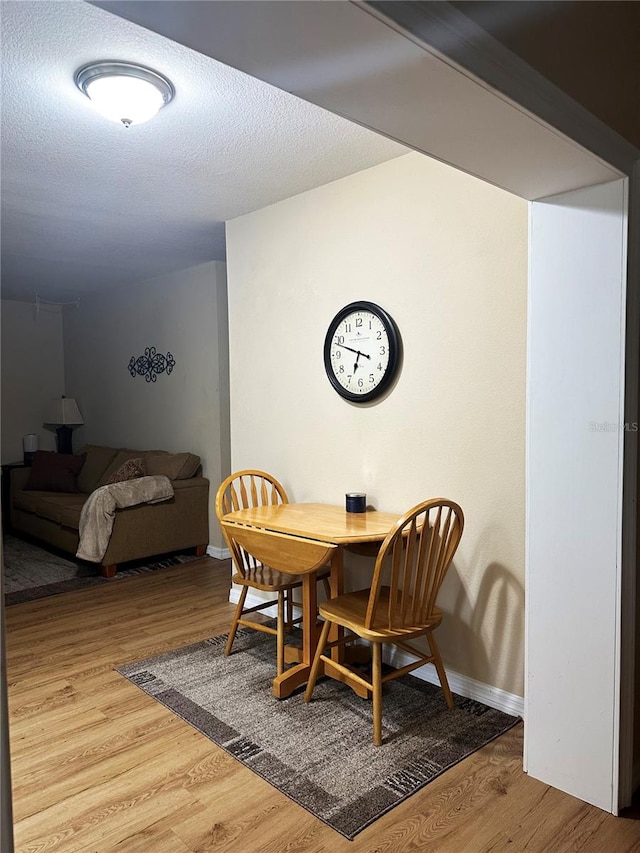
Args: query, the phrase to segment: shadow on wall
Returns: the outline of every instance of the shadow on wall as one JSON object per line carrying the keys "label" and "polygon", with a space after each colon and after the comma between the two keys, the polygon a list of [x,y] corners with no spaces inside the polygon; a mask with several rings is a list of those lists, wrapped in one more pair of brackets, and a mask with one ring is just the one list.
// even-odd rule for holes
{"label": "shadow on wall", "polygon": [[464,581],[453,564],[450,568],[447,580],[450,592],[455,591],[453,606],[442,605],[444,616],[441,630],[446,661],[452,668],[477,680],[519,695],[523,693],[524,663],[524,587],[504,565],[493,562],[483,571],[475,602],[471,602]]}
{"label": "shadow on wall", "polygon": [[[518,695],[523,694],[524,664],[524,587],[503,564],[491,562],[482,573],[476,599],[473,603],[468,594],[469,582],[464,571],[458,570],[454,561],[450,567],[438,602],[443,612],[443,621],[436,634],[446,666],[478,681]],[[345,590],[350,591],[370,587],[375,559],[347,551],[345,555]],[[318,592],[320,601],[324,597],[319,587]],[[467,565],[476,565],[473,557]],[[417,641],[418,648],[423,646],[424,641]]]}

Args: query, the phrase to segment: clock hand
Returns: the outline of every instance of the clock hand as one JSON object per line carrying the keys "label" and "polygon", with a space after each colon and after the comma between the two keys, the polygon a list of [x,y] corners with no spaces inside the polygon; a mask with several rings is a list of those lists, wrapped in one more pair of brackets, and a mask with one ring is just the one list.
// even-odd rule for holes
{"label": "clock hand", "polygon": [[355,353],[358,357],[362,356],[367,358],[370,359],[371,357],[370,355],[342,344],[336,344],[336,346],[347,349],[349,351]]}
{"label": "clock hand", "polygon": [[356,353],[360,352],[359,351],[345,345],[339,344],[335,344],[339,347],[344,348],[351,352]]}

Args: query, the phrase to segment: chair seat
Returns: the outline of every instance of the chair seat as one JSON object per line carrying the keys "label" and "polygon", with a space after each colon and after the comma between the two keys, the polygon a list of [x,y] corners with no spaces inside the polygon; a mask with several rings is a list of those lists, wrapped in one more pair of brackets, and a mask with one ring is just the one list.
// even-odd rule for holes
{"label": "chair seat", "polygon": [[[239,573],[235,573],[232,579],[233,583],[258,589],[265,591],[274,591],[290,589],[302,586],[302,576],[284,573],[276,570],[264,565],[261,565],[252,569],[244,576]],[[317,572],[317,579],[323,579],[328,577],[330,573],[329,569],[322,569]]]}
{"label": "chair seat", "polygon": [[[427,663],[435,666],[447,705],[451,710],[454,704],[434,632],[442,621],[442,611],[434,606],[437,595],[460,541],[464,524],[464,517],[459,504],[445,498],[433,498],[417,504],[398,520],[380,548],[375,564],[370,588],[339,596],[320,605],[319,613],[325,620],[317,646],[304,698],[305,702],[309,702],[321,670],[356,689],[365,688],[372,696],[373,741],[376,746],[382,745],[382,684],[390,679],[398,678]],[[371,680],[343,664],[339,657],[326,655],[329,648],[337,649],[354,638],[350,636],[329,639],[329,634],[335,624],[372,643]],[[382,647],[384,643],[395,644],[416,659],[392,671],[382,674]],[[428,649],[422,651],[409,641],[422,636]],[[391,587],[382,585],[383,575]],[[367,627],[368,610],[372,626]],[[390,628],[388,624],[404,626]]]}
{"label": "chair seat", "polygon": [[243,586],[247,586],[266,591],[276,591],[294,588],[302,585],[302,579],[298,576],[283,573],[266,566],[261,566],[248,571],[245,576],[235,572],[232,579],[233,583]]}
{"label": "chair seat", "polygon": [[431,619],[426,623],[403,628],[389,629],[387,616],[389,599],[389,587],[381,587],[376,614],[376,619],[371,629],[365,628],[366,616],[370,593],[370,588],[342,595],[322,603],[319,607],[319,612],[322,617],[338,624],[352,631],[365,639],[375,642],[387,641],[392,642],[396,639],[407,640],[425,633],[425,631],[436,628],[442,622],[442,611],[435,606]]}

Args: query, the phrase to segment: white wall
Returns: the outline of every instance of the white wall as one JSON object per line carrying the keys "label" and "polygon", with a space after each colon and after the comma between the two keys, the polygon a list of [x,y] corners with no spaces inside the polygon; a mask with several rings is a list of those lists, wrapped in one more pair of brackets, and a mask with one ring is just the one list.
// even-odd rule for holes
{"label": "white wall", "polygon": [[611,812],[617,809],[618,768],[614,758],[618,750],[620,624],[619,620],[621,531],[625,294],[625,184],[620,181],[551,198],[532,205],[528,386],[528,550],[527,554],[528,648],[526,731],[527,769],[531,775]]}
{"label": "white wall", "polygon": [[64,378],[62,317],[60,308],[55,306],[42,306],[37,311],[33,303],[3,300],[1,306],[1,404],[2,408],[1,449],[2,463],[23,460],[23,435],[30,433],[39,434],[39,449],[44,450],[56,450],[55,433],[43,428],[43,417],[47,405],[52,399],[65,393]]}
{"label": "white wall", "polygon": [[[227,227],[230,328],[232,467],[266,468],[282,480],[293,500],[343,503],[345,490],[363,490],[378,509],[402,512],[423,498],[439,495],[459,500],[466,514],[466,532],[440,598],[447,615],[439,634],[446,663],[458,672],[517,695],[523,696],[524,586],[524,502],[527,207],[523,200],[418,154],[410,154],[230,222]],[[396,320],[404,342],[404,364],[398,383],[389,396],[367,407],[348,404],[334,392],[324,372],[322,348],[327,325],[338,310],[357,298],[380,303]]]}
{"label": "white wall", "polygon": [[[143,449],[161,449],[175,452],[188,451],[201,455],[204,475],[210,479],[212,494],[228,471],[228,356],[225,264],[212,262],[183,271],[83,298],[79,312],[67,311],[64,318],[64,338],[67,393],[78,401],[85,423],[74,438],[74,449],[85,442]],[[146,382],[143,376],[130,376],[128,365],[131,356],[139,356],[151,345],[160,353],[171,352],[176,362],[172,374],[159,374],[156,382]],[[223,545],[217,525],[210,524],[210,543],[217,547]]]}

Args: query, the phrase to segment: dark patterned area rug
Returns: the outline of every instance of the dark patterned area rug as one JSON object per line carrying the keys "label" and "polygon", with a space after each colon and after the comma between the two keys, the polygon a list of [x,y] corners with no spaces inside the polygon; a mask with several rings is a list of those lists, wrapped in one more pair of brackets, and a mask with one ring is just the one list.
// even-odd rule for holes
{"label": "dark patterned area rug", "polygon": [[223,657],[226,634],[119,668],[120,673],[308,811],[351,841],[360,831],[456,763],[511,728],[519,720],[472,700],[456,696],[454,710],[448,711],[441,690],[410,675],[385,684],[383,699],[383,746],[375,747],[372,742],[371,703],[357,697],[350,689],[329,678],[318,682],[312,702],[305,706],[300,692],[283,701],[272,697],[271,684],[275,669],[274,641],[253,631],[239,630],[231,657]]}
{"label": "dark patterned area rug", "polygon": [[3,539],[3,551],[5,605],[9,606],[52,595],[104,584],[194,560],[196,556],[184,554],[169,555],[154,561],[138,561],[126,564],[119,568],[114,578],[107,579],[100,576],[98,565],[73,558],[69,555],[52,549],[46,549],[30,541],[6,533]]}

